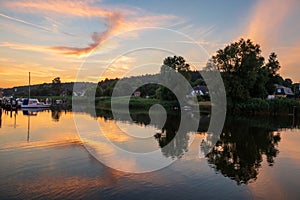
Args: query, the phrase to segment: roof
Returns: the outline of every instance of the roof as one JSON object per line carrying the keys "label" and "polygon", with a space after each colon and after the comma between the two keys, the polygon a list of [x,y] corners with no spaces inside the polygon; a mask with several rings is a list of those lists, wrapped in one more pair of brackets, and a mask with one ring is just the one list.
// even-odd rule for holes
{"label": "roof", "polygon": [[287,95],[294,96],[294,94],[292,90],[290,90],[292,89],[284,86],[279,85],[275,85],[276,89],[275,94],[280,95]]}
{"label": "roof", "polygon": [[198,85],[194,87],[193,88],[194,91],[199,91],[199,90],[203,92],[204,93],[208,93],[208,89],[207,86],[201,85],[202,86]]}

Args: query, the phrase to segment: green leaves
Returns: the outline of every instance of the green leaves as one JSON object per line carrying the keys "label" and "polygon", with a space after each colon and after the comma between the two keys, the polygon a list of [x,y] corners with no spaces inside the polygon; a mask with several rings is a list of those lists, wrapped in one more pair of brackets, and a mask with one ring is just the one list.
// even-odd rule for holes
{"label": "green leaves", "polygon": [[274,52],[270,54],[267,65],[264,65],[264,58],[261,53],[260,45],[254,43],[250,40],[244,40],[243,38],[238,41],[230,44],[223,49],[218,50],[216,55],[212,57],[212,60],[222,74],[222,77],[225,85],[228,101],[233,105],[238,104],[236,103],[244,102],[251,98],[266,98],[267,94],[272,94],[274,91],[274,84],[278,82],[281,77],[277,73],[280,68],[280,65],[277,56]]}

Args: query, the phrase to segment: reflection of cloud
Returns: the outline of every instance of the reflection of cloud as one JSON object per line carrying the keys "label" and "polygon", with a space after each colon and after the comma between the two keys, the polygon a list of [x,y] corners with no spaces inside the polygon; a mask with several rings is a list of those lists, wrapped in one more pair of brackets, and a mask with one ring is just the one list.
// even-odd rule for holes
{"label": "reflection of cloud", "polygon": [[109,10],[102,7],[90,5],[88,2],[68,1],[53,1],[49,2],[37,1],[18,1],[14,2],[7,2],[2,4],[9,8],[13,8],[19,11],[25,12],[28,11],[33,12],[31,13],[56,14],[65,16],[86,17],[100,17],[105,19],[106,30],[100,33],[95,31],[91,36],[92,42],[85,47],[63,46],[57,46],[49,47],[48,49],[54,50],[66,55],[74,55],[79,56],[88,54],[95,49],[100,45],[107,39],[113,35],[119,33],[123,31],[127,31],[142,27],[157,26],[164,24],[164,22],[172,19],[176,19],[178,17],[165,15],[153,16],[138,17],[134,11],[122,10]]}
{"label": "reflection of cloud", "polygon": [[47,140],[30,142],[28,143],[27,141],[16,143],[12,143],[6,144],[1,146],[0,150],[3,151],[8,151],[18,149],[27,149],[42,148],[46,148],[55,147],[53,148],[60,147],[64,147],[64,146],[68,147],[74,145],[76,145],[81,146],[82,144],[81,140],[78,138],[70,138],[68,139]]}
{"label": "reflection of cloud", "polygon": [[43,174],[45,177],[33,179],[27,180],[29,179],[24,179],[18,180],[15,184],[18,189],[22,188],[23,194],[24,196],[31,199],[34,198],[41,198],[41,194],[43,198],[56,199],[81,198],[85,196],[92,190],[95,188],[107,187],[111,187],[117,184],[119,175],[118,172],[109,172],[102,177],[96,177],[74,176],[67,177],[61,176],[48,177]]}

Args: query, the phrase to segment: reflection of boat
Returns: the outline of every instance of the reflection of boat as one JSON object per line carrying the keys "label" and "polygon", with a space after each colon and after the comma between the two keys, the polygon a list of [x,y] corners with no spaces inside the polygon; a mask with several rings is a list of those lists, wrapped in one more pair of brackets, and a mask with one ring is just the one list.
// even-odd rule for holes
{"label": "reflection of boat", "polygon": [[183,110],[187,111],[192,110],[192,107],[190,106],[183,106]]}
{"label": "reflection of boat", "polygon": [[46,108],[22,108],[23,114],[23,115],[27,115],[36,116],[38,112],[40,112],[48,109]]}
{"label": "reflection of boat", "polygon": [[22,108],[48,108],[52,105],[49,104],[46,104],[42,102],[39,102],[38,99],[24,99],[22,104],[21,107]]}

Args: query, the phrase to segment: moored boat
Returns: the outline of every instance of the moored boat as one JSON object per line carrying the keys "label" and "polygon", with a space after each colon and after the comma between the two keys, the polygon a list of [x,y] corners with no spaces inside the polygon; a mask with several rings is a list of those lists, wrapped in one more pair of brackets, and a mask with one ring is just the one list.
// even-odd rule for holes
{"label": "moored boat", "polygon": [[24,99],[22,104],[21,107],[22,108],[48,108],[52,105],[51,104],[47,104],[42,102],[39,102],[38,99],[30,99],[32,98],[28,99],[29,98],[25,99]]}

